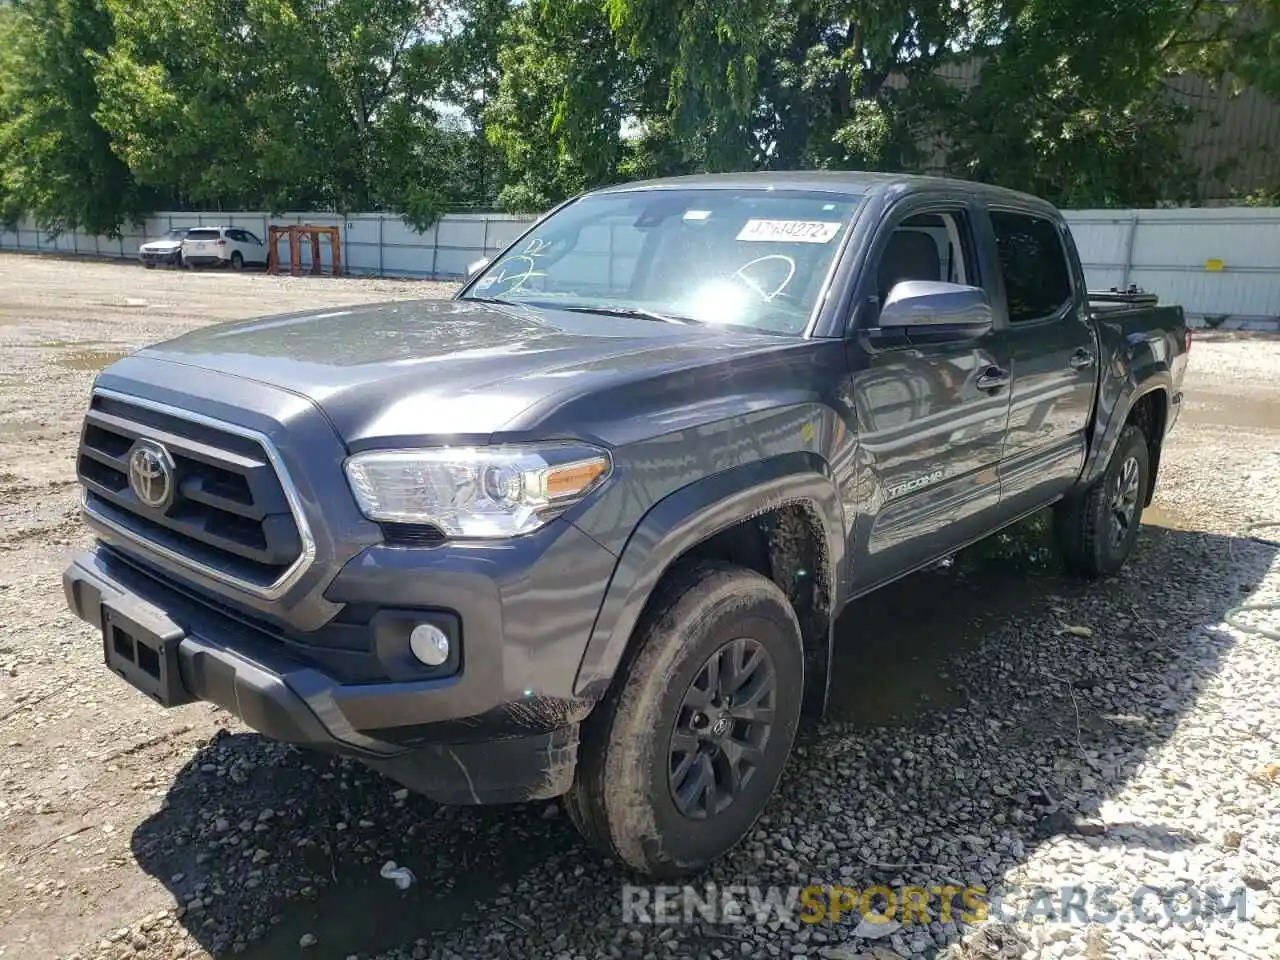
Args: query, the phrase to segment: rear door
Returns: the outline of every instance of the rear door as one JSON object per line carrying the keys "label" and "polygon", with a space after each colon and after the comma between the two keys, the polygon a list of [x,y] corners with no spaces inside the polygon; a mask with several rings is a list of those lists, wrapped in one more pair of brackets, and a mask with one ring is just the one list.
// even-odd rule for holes
{"label": "rear door", "polygon": [[997,252],[1003,296],[997,301],[1006,305],[1013,378],[1009,422],[1000,468],[1004,513],[1016,514],[1033,509],[1059,496],[1075,482],[1084,462],[1098,374],[1098,348],[1084,290],[1084,279],[1072,266],[1075,261],[1065,223],[1039,208],[993,205],[988,210],[992,242]]}
{"label": "rear door", "polygon": [[942,280],[990,289],[992,267],[982,262],[972,206],[966,201],[913,198],[892,212],[868,259],[870,296],[863,305],[851,359],[853,404],[857,418],[858,450],[856,519],[850,548],[854,591],[860,592],[936,558],[982,535],[994,523],[1000,504],[998,469],[1008,414],[1008,348],[999,325],[986,334],[912,345],[896,342],[876,325],[879,307],[895,283],[904,280]]}
{"label": "rear door", "polygon": [[235,251],[240,253],[243,262],[248,263],[256,262],[258,258],[257,252],[254,248],[246,231],[240,228],[232,228],[226,230],[226,236],[229,242],[229,251]]}
{"label": "rear door", "polygon": [[246,262],[258,264],[265,264],[267,259],[265,245],[262,240],[250,231],[246,230],[239,230],[244,243],[243,252]]}

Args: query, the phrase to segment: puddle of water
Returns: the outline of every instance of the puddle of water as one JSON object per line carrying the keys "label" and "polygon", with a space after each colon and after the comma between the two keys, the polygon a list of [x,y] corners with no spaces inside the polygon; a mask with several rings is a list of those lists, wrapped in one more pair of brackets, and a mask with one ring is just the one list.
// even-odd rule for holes
{"label": "puddle of water", "polygon": [[1193,337],[1196,342],[1216,342],[1223,343],[1255,341],[1264,342],[1271,342],[1280,341],[1280,332],[1207,329],[1202,327],[1193,330]]}
{"label": "puddle of water", "polygon": [[36,345],[40,347],[61,349],[72,348],[82,349],[99,348],[106,348],[112,345],[110,341],[77,339],[52,339],[38,342]]}
{"label": "puddle of water", "polygon": [[1183,516],[1176,511],[1169,507],[1158,504],[1153,504],[1144,508],[1142,513],[1141,522],[1144,527],[1153,526],[1167,530],[1190,531],[1195,532],[1201,528],[1191,519]]}
{"label": "puddle of water", "polygon": [[1187,393],[1186,408],[1183,415],[1191,423],[1195,424],[1271,430],[1280,430],[1280,402],[1273,396],[1264,399],[1236,394],[1218,394],[1200,391]]}
{"label": "puddle of water", "polygon": [[82,350],[69,353],[57,357],[55,362],[62,367],[73,370],[97,372],[111,363],[128,355],[129,351],[118,350]]}

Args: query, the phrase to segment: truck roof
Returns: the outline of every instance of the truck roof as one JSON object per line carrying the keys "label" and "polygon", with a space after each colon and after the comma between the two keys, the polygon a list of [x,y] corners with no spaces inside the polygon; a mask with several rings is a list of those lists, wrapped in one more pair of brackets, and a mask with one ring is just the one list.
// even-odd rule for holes
{"label": "truck roof", "polygon": [[821,191],[852,196],[891,192],[895,193],[949,191],[978,194],[989,200],[1000,198],[1028,203],[1052,209],[1052,205],[1042,198],[1003,187],[957,178],[868,171],[796,170],[792,171],[763,171],[685,175],[621,183],[588,191],[595,194],[667,189],[683,187],[710,188],[766,189],[771,188]]}

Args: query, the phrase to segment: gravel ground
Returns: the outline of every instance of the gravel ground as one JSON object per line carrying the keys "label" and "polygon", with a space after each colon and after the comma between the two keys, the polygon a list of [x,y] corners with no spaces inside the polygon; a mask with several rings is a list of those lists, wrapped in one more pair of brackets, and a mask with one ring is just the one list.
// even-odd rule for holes
{"label": "gravel ground", "polygon": [[[308,306],[445,293],[444,285],[146,271],[126,265],[0,256],[0,957],[393,958],[797,957],[828,958],[1280,957],[1280,660],[1274,640],[1223,622],[1236,603],[1280,600],[1278,548],[1248,537],[1249,521],[1280,518],[1280,339],[1204,334],[1193,347],[1187,409],[1166,450],[1156,503],[1123,575],[1088,587],[1063,578],[1035,552],[1037,530],[881,591],[844,616],[832,717],[805,731],[781,790],[749,841],[697,882],[697,892],[739,884],[784,897],[805,886],[930,890],[931,923],[875,923],[851,913],[815,924],[799,905],[734,924],[704,913],[683,924],[624,923],[624,895],[651,906],[659,894],[585,849],[555,804],[472,810],[438,807],[355,765],[268,742],[204,703],[166,712],[144,701],[102,668],[96,635],[66,612],[58,578],[68,553],[88,543],[76,517],[71,456],[92,373],[121,352],[209,321]],[[412,869],[416,881],[403,892],[379,873],[389,860]],[[1247,614],[1242,622],[1277,626],[1278,614]],[[964,915],[977,891],[989,915]],[[1159,896],[1177,888],[1198,903]]]}

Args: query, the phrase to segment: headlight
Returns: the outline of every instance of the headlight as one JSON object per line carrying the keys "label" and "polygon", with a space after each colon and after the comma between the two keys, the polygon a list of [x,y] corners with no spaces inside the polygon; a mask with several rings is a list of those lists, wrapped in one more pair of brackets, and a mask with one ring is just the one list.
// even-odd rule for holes
{"label": "headlight", "polygon": [[500,538],[532,532],[554,518],[603,482],[611,470],[611,459],[605,450],[580,444],[543,444],[528,446],[470,447],[375,451],[355,455],[345,463],[349,484],[363,514],[373,521],[435,525],[451,537]]}

